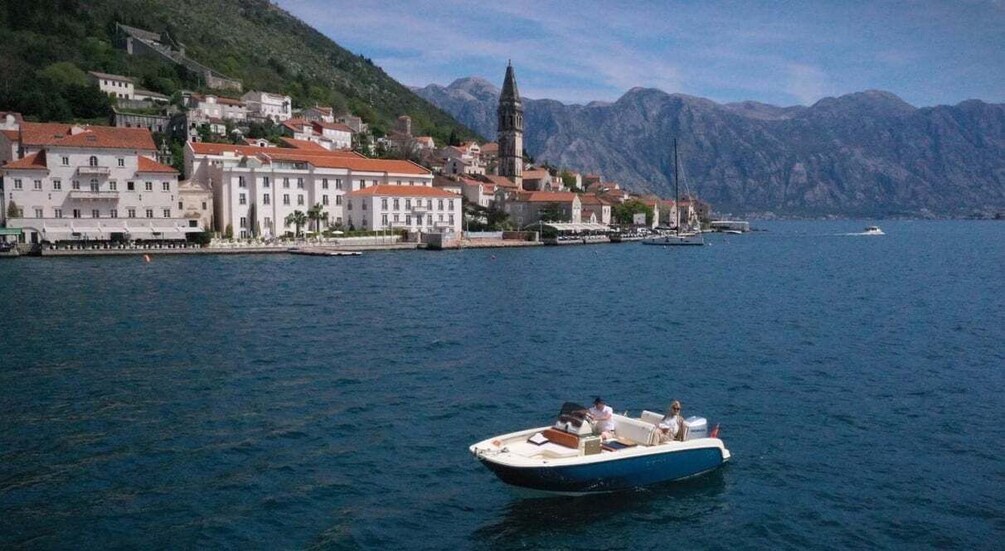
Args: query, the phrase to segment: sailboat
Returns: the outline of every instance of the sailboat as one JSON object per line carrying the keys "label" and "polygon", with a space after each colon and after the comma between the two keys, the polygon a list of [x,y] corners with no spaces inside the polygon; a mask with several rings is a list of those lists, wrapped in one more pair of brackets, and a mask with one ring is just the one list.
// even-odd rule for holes
{"label": "sailboat", "polygon": [[675,228],[673,233],[658,235],[644,239],[642,243],[648,245],[673,246],[704,246],[704,240],[694,213],[694,209],[689,209],[690,214],[687,223],[687,228],[682,231],[682,222],[680,214],[680,206],[678,162],[677,141],[675,137],[674,142],[674,172],[675,194],[675,205],[677,212]]}

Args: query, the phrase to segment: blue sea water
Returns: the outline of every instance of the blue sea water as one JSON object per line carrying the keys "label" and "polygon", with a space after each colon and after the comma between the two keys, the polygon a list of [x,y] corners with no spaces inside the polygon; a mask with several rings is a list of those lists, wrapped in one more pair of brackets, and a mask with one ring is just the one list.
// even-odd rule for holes
{"label": "blue sea water", "polygon": [[[248,256],[34,259],[0,261],[0,546],[44,548],[162,547],[345,548],[925,548],[1000,548],[1005,537],[1005,278],[1005,224],[989,222],[890,222],[883,237],[848,236],[865,222],[783,222],[758,224],[767,231],[738,236],[712,236],[710,247],[669,249],[632,244],[511,250],[367,253],[358,258]],[[684,412],[718,421],[734,461],[714,474],[690,481],[601,497],[526,499],[513,494],[470,456],[466,446],[491,435],[548,423],[564,400],[585,402],[600,393],[618,410],[662,409],[672,397],[684,401]]]}

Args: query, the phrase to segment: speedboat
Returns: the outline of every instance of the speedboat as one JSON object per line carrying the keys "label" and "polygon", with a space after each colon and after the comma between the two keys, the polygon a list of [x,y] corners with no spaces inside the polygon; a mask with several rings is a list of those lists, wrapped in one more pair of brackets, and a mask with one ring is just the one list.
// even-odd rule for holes
{"label": "speedboat", "polygon": [[677,233],[657,235],[642,240],[642,244],[649,245],[676,246],[702,246],[705,244],[703,239],[701,233],[695,233],[690,232],[686,233]]}
{"label": "speedboat", "polygon": [[565,403],[555,424],[496,436],[471,445],[469,451],[502,481],[518,488],[547,494],[580,495],[627,490],[648,485],[691,478],[715,470],[730,460],[730,453],[718,436],[718,425],[709,434],[707,421],[699,416],[685,419],[686,433],[684,441],[662,442],[657,425],[664,416],[647,410],[638,417],[614,414],[615,436],[606,440],[594,434],[593,428],[585,417],[586,408],[573,403]]}
{"label": "speedboat", "polygon": [[863,235],[886,235],[878,226],[867,226],[862,234]]}

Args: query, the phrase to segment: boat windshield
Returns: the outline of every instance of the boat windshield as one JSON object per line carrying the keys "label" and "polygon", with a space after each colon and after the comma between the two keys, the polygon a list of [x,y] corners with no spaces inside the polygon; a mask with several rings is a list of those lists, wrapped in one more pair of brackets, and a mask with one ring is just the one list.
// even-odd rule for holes
{"label": "boat windshield", "polygon": [[587,408],[576,403],[571,402],[567,402],[563,404],[558,417],[559,421],[565,423],[569,423],[574,427],[579,428],[586,418],[587,412]]}

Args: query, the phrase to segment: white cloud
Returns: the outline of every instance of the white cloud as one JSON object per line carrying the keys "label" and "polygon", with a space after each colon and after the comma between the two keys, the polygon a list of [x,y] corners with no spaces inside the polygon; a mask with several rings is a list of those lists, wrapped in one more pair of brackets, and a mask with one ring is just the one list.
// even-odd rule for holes
{"label": "white cloud", "polygon": [[789,76],[787,87],[787,92],[804,104],[809,105],[823,97],[828,86],[826,74],[818,67],[802,64],[791,64],[788,68]]}

